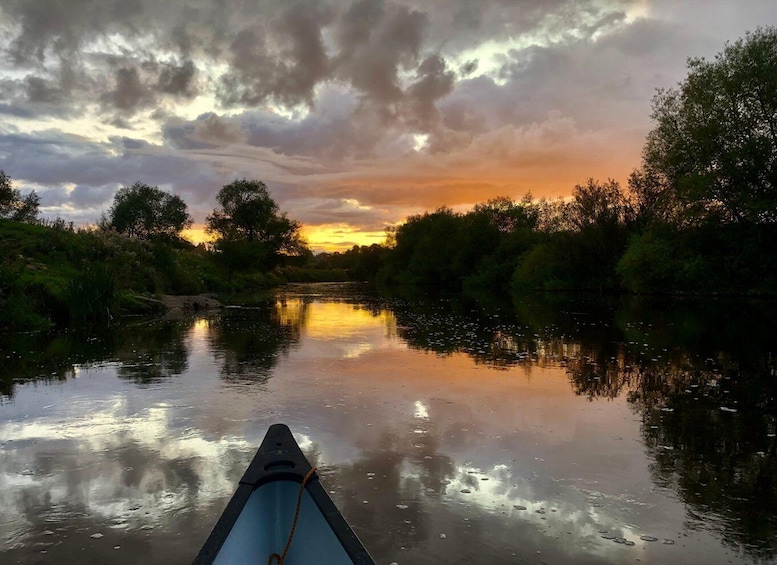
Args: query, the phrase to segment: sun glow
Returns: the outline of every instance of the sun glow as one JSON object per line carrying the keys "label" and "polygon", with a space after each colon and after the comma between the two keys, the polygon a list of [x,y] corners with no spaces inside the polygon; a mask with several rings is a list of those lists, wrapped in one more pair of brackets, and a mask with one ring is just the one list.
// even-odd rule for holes
{"label": "sun glow", "polygon": [[[385,231],[366,231],[344,223],[340,224],[303,225],[301,232],[313,252],[341,252],[349,250],[355,245],[371,245],[375,243],[379,244],[385,242]],[[204,226],[195,224],[194,226],[181,232],[181,236],[196,245],[212,243],[214,240],[213,236],[207,233]]]}
{"label": "sun glow", "polygon": [[356,245],[371,245],[375,243],[382,243],[385,239],[385,231],[366,231],[345,223],[310,225],[303,226],[302,232],[310,247],[315,252],[321,252],[346,251]]}
{"label": "sun glow", "polygon": [[204,226],[195,224],[194,226],[181,232],[181,236],[196,245],[203,243],[209,243],[213,242],[213,236],[207,233]]}

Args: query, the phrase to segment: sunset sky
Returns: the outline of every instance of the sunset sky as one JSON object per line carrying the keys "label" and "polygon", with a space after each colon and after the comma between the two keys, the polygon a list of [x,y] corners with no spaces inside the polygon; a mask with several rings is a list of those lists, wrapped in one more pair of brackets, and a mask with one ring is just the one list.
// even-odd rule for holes
{"label": "sunset sky", "polygon": [[41,214],[83,224],[97,222],[119,187],[142,181],[182,196],[200,229],[221,187],[238,177],[263,179],[283,210],[302,223],[314,251],[383,241],[385,227],[413,214],[447,205],[459,211],[496,196],[564,196],[588,177],[624,181],[638,163],[644,138],[650,127],[650,100],[657,87],[671,87],[685,77],[687,56],[713,57],[724,45],[761,25],[777,24],[775,0],[361,0],[327,1],[253,0],[0,0],[0,166],[23,192],[34,188],[41,197]]}

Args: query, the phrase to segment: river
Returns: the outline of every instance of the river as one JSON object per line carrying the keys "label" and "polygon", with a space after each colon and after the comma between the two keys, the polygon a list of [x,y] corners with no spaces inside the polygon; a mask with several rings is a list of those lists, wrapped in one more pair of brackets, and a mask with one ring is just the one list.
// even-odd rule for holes
{"label": "river", "polygon": [[75,331],[4,336],[0,349],[3,376],[0,392],[0,559],[3,563],[164,564],[191,562],[215,522],[271,423],[287,423],[337,505],[378,564],[625,563],[764,563],[777,561],[777,315],[773,302],[576,297],[527,298],[512,305],[449,299],[381,298],[359,284],[288,285],[254,307],[149,321],[131,320],[101,332]]}

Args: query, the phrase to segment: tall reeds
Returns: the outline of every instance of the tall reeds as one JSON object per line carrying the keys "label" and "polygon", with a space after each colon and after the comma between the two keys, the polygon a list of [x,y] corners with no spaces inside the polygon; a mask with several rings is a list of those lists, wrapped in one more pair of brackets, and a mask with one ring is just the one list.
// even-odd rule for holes
{"label": "tall reeds", "polygon": [[112,272],[102,264],[93,264],[88,266],[78,275],[71,278],[66,285],[63,296],[68,308],[71,324],[109,324],[116,312],[117,302],[117,291],[115,278]]}

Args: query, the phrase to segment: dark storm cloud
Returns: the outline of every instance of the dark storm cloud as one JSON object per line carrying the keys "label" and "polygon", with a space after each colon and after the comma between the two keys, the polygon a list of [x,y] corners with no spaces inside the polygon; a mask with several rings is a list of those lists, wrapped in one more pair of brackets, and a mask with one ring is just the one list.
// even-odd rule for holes
{"label": "dark storm cloud", "polygon": [[55,104],[64,101],[64,94],[61,88],[51,81],[38,77],[28,76],[25,82],[27,100],[34,103],[38,103]]}
{"label": "dark storm cloud", "polygon": [[245,141],[246,132],[242,130],[239,122],[234,119],[220,117],[213,113],[200,115],[195,121],[185,121],[176,119],[167,123],[163,126],[163,134],[166,142],[178,149],[201,149],[217,147],[226,144],[231,144]]}
{"label": "dark storm cloud", "polygon": [[105,96],[105,100],[119,110],[130,112],[139,107],[146,106],[153,102],[151,94],[146,86],[141,80],[140,74],[137,68],[133,67],[118,68],[115,73],[115,88]]}
{"label": "dark storm cloud", "polygon": [[197,94],[197,89],[195,84],[196,68],[195,64],[191,61],[187,61],[180,65],[168,64],[164,65],[159,75],[158,82],[158,87],[161,92],[183,97],[190,98]]}
{"label": "dark storm cloud", "polygon": [[241,29],[229,46],[231,70],[222,77],[221,94],[226,103],[255,105],[269,101],[291,106],[302,103],[313,104],[313,87],[329,75],[329,61],[325,51],[322,34],[322,27],[331,17],[330,11],[315,3],[297,2],[275,18],[271,18],[262,26],[252,26]]}
{"label": "dark storm cloud", "polygon": [[3,12],[19,26],[19,34],[11,41],[8,53],[15,63],[20,64],[33,62],[42,63],[48,58],[54,56],[75,54],[84,43],[95,37],[113,31],[136,33],[136,24],[142,14],[142,4],[140,0],[38,0],[31,2],[27,0],[11,0],[3,4]]}
{"label": "dark storm cloud", "polygon": [[335,62],[339,76],[345,79],[371,102],[384,109],[388,116],[391,112],[389,105],[402,97],[402,88],[399,78],[399,71],[413,69],[419,57],[424,31],[428,24],[428,16],[422,12],[376,0],[357,0],[344,15],[336,32],[339,54]]}
{"label": "dark storm cloud", "polygon": [[439,113],[437,109],[436,102],[451,92],[454,86],[455,74],[447,69],[446,62],[437,54],[428,56],[417,68],[417,80],[408,88],[407,93],[409,113],[409,124],[421,131],[430,131],[439,124]]}

